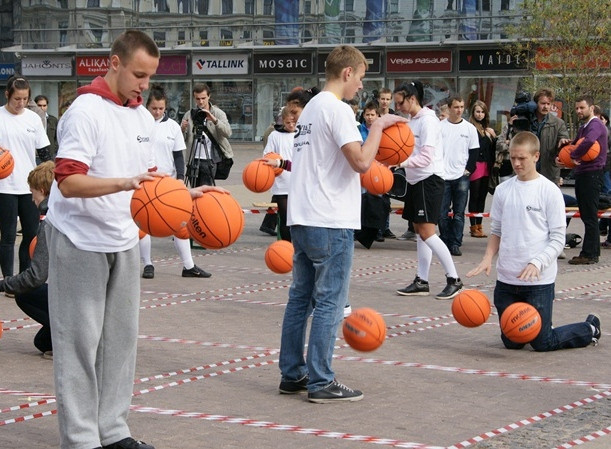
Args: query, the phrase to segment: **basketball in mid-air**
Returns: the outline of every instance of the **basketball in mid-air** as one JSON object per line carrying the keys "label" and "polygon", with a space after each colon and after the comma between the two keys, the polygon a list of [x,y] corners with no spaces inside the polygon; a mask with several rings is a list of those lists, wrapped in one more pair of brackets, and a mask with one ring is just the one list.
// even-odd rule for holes
{"label": "basketball in mid-air", "polygon": [[365,352],[373,351],[382,345],[386,337],[386,326],[383,317],[374,310],[370,308],[360,308],[355,310],[343,321],[342,332],[347,343],[355,350]]}
{"label": "basketball in mid-air", "polygon": [[14,159],[10,151],[6,150],[0,148],[0,179],[6,178],[12,174],[14,167]]}
{"label": "basketball in mid-air", "polygon": [[529,304],[524,302],[516,302],[505,309],[500,318],[500,324],[503,334],[510,340],[515,343],[529,343],[537,337],[541,329],[542,324],[540,315],[536,308]]}
{"label": "basketball in mid-air", "polygon": [[265,262],[268,268],[273,272],[279,274],[284,274],[292,271],[293,263],[294,248],[291,242],[284,240],[278,240],[269,245],[265,253]]}
{"label": "basketball in mid-air", "polygon": [[361,174],[361,184],[370,194],[378,195],[386,193],[391,189],[394,181],[394,177],[392,171],[388,167],[381,163],[374,160],[369,169],[365,173]]}
{"label": "basketball in mid-air", "polygon": [[133,219],[141,230],[154,237],[168,237],[179,231],[181,227],[185,227],[191,216],[192,208],[192,201],[190,193],[182,181],[167,176],[163,177],[156,177],[150,181],[143,181],[139,189],[135,190],[132,197],[130,206]]}
{"label": "basketball in mid-air", "polygon": [[413,150],[415,141],[414,135],[408,124],[400,122],[392,125],[384,129],[382,135],[377,153],[375,159],[386,165],[397,165],[406,160],[411,154]]}
{"label": "basketball in mid-air", "polygon": [[257,193],[265,192],[271,188],[275,179],[274,169],[270,166],[263,163],[265,162],[258,160],[253,160],[243,169],[242,177],[244,185],[250,190]]}
{"label": "basketball in mid-air", "polygon": [[491,306],[489,300],[485,294],[479,290],[473,289],[461,291],[454,299],[452,303],[452,314],[458,323],[466,327],[476,327],[485,323],[489,317],[491,312]]}
{"label": "basketball in mid-air", "polygon": [[187,226],[188,231],[191,237],[195,239],[202,247],[209,249],[219,249],[224,248],[232,244],[238,239],[242,232],[244,227],[244,215],[240,204],[229,194],[214,191],[204,192],[202,197],[196,198],[193,202],[193,211]]}

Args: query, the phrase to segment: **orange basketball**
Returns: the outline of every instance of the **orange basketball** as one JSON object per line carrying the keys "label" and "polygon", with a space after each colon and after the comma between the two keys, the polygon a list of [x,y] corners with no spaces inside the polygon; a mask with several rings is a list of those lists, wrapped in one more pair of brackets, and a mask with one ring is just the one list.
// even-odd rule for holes
{"label": "orange basketball", "polygon": [[35,248],[37,244],[37,236],[34,236],[29,245],[29,253],[30,259],[32,259],[34,254]]}
{"label": "orange basketball", "polygon": [[386,337],[386,327],[384,319],[374,310],[370,308],[360,308],[355,310],[344,320],[342,328],[343,334],[346,341],[353,349],[364,352],[373,351],[382,345]]}
{"label": "orange basketball", "polygon": [[541,318],[539,312],[530,304],[522,302],[516,302],[505,309],[500,319],[500,324],[503,334],[510,340],[515,343],[529,343],[537,337],[541,329]]}
{"label": "orange basketball", "polygon": [[130,206],[133,219],[141,230],[154,237],[166,237],[174,234],[187,224],[190,218],[192,210],[192,202],[190,193],[182,181],[169,177],[157,177],[153,180],[142,182],[140,188],[135,191],[132,197]]}
{"label": "orange basketball", "polygon": [[187,225],[187,229],[190,235],[202,246],[209,249],[219,249],[227,247],[236,241],[243,231],[244,225],[244,215],[241,207],[237,201],[229,194],[211,191],[212,192],[205,192],[202,197],[196,198],[193,202],[193,212]]}
{"label": "orange basketball", "polygon": [[365,173],[361,174],[361,185],[370,193],[376,195],[387,193],[392,187],[394,180],[393,174],[388,167],[377,161],[373,161],[369,169]]}
{"label": "orange basketball", "polygon": [[573,168],[576,166],[574,162],[571,158],[570,153],[574,150],[575,146],[573,145],[567,145],[563,147],[562,147],[558,155],[558,159],[563,163],[565,167],[569,168]]}
{"label": "orange basketball", "polygon": [[[581,158],[582,161],[586,161],[588,162],[594,160],[599,155],[600,151],[600,145],[597,140],[593,144]],[[579,145],[580,145],[584,138],[581,138],[576,142],[575,147]]]}
{"label": "orange basketball", "polygon": [[139,231],[139,238],[140,240],[144,238],[147,234],[143,231],[140,228]]}
{"label": "orange basketball", "polygon": [[6,178],[12,174],[14,167],[14,159],[10,151],[2,149],[0,149],[0,179]]}
{"label": "orange basketball", "polygon": [[269,245],[265,253],[265,262],[267,266],[272,272],[280,274],[288,273],[292,270],[293,264],[294,247],[291,242],[284,240],[278,240]]}
{"label": "orange basketball", "polygon": [[[282,159],[282,158],[279,154],[272,152],[265,154],[264,157],[270,159]],[[275,176],[276,176],[280,175],[283,171],[283,169],[279,167],[277,168],[272,168],[274,172]]]}
{"label": "orange basketball", "polygon": [[479,290],[473,289],[469,290],[464,290],[455,297],[452,304],[452,313],[457,322],[466,327],[476,327],[485,323],[489,317],[491,312],[491,305],[486,295]]}
{"label": "orange basketball", "polygon": [[397,165],[406,160],[412,153],[415,141],[413,133],[409,126],[405,123],[396,123],[384,129],[375,159],[386,165]]}
{"label": "orange basketball", "polygon": [[[580,138],[575,144],[569,145],[562,147],[558,155],[559,160],[567,167],[572,168],[576,166],[570,156],[571,152],[580,145],[584,138]],[[597,140],[588,150],[580,159],[587,162],[594,160],[599,155],[600,151],[600,146]]]}
{"label": "orange basketball", "polygon": [[242,174],[243,184],[250,190],[257,193],[265,192],[271,188],[274,182],[275,176],[273,168],[271,166],[265,165],[261,160],[254,160],[247,165]]}
{"label": "orange basketball", "polygon": [[182,228],[178,231],[178,232],[174,234],[174,237],[185,240],[190,238],[190,235],[188,230],[186,226]]}

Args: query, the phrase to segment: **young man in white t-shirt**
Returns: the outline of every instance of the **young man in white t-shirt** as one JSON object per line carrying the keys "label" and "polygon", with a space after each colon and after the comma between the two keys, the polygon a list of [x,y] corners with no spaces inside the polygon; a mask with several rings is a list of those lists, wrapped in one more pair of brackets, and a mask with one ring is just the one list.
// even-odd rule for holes
{"label": "young man in white t-shirt", "polygon": [[[154,447],[131,438],[127,422],[135,371],[140,291],[138,237],[138,229],[131,216],[129,206],[133,190],[139,188],[141,183],[156,176],[152,137],[154,119],[142,104],[141,93],[148,88],[150,78],[157,70],[160,54],[155,42],[143,32],[131,30],[120,34],[111,47],[109,69],[106,75],[77,90],[78,96],[59,122],[58,132],[59,144],[54,181],[49,198],[49,212],[46,217],[49,258],[49,309],[53,340],[55,389],[57,398],[61,448],[150,449]],[[204,187],[199,192],[216,188]],[[202,195],[192,190],[192,196]]]}
{"label": "young man in white t-shirt", "polygon": [[[474,125],[462,118],[464,111],[464,100],[459,96],[453,96],[448,100],[449,114],[448,118],[441,121],[441,126],[443,146],[444,172],[443,176],[445,183],[439,223],[440,237],[449,249],[452,256],[462,256],[460,249],[462,244],[465,220],[464,215],[468,199],[470,183],[470,175],[475,169],[479,146],[479,140],[477,131]],[[453,211],[453,216],[448,215],[449,211]]]}
{"label": "young man in white t-shirt", "polygon": [[[348,289],[354,246],[354,229],[360,229],[360,209],[361,189],[358,173],[363,173],[370,167],[378,148],[383,129],[398,121],[407,122],[404,118],[389,114],[377,120],[371,127],[367,141],[361,146],[361,136],[355,124],[352,109],[341,99],[352,98],[361,88],[367,65],[364,55],[354,47],[342,45],[335,48],[326,59],[326,82],[322,92],[312,98],[305,107],[298,121],[298,134],[294,141],[291,180],[288,199],[288,223],[291,227],[291,237],[295,249],[292,284],[283,322],[279,367],[282,375],[279,391],[286,394],[308,391],[308,400],[317,403],[360,400],[363,396],[362,391],[350,389],[337,381],[331,366],[336,335],[348,298]],[[313,313],[307,351],[307,361],[304,357],[306,328],[313,301],[316,306]]]}
{"label": "young man in white t-shirt", "polygon": [[[566,227],[563,196],[557,186],[537,172],[536,164],[540,157],[538,137],[529,132],[520,132],[510,141],[510,158],[516,176],[502,183],[496,188],[490,213],[491,231],[484,257],[478,266],[466,275],[471,277],[483,272],[490,273],[493,258],[497,254],[497,279],[494,295],[494,303],[500,319],[505,309],[515,302],[527,302],[537,309],[541,317],[541,331],[530,344],[535,351],[551,351],[560,349],[583,347],[597,343],[601,335],[600,318],[594,314],[589,314],[585,321],[552,328],[552,314],[555,280],[557,272],[557,258],[564,248]],[[526,344],[513,342],[501,333],[503,343],[507,349],[522,349]]]}

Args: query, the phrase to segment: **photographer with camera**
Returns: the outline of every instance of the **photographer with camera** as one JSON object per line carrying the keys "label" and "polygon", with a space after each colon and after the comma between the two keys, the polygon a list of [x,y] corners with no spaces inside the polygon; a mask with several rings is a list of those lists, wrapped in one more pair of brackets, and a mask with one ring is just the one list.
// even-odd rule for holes
{"label": "photographer with camera", "polygon": [[203,83],[196,83],[193,88],[193,95],[196,107],[185,114],[181,123],[181,127],[187,146],[190,150],[188,155],[186,179],[189,185],[193,187],[204,185],[215,185],[215,179],[227,179],[233,160],[233,151],[228,140],[232,133],[226,114],[218,107],[210,103],[210,87]]}

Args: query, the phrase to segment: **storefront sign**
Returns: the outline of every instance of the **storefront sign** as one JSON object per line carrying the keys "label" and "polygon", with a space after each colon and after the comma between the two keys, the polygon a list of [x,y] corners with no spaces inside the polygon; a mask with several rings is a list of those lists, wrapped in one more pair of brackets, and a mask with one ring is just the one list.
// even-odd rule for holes
{"label": "storefront sign", "polygon": [[109,66],[109,60],[108,56],[77,56],[76,61],[76,71],[77,75],[86,76],[103,76],[107,73]]}
{"label": "storefront sign", "polygon": [[248,54],[194,54],[192,62],[192,75],[227,75],[248,74],[249,69],[248,64]]}
{"label": "storefront sign", "polygon": [[[381,52],[367,52],[363,52],[368,64],[367,74],[376,74],[381,73]],[[318,57],[318,73],[322,74],[325,73],[325,69],[326,59],[330,53],[320,53]]]}
{"label": "storefront sign", "polygon": [[6,80],[15,74],[15,64],[0,64],[0,80]]}
{"label": "storefront sign", "polygon": [[504,50],[487,50],[460,50],[459,55],[459,70],[464,71],[502,70],[516,70],[526,69],[526,54],[511,54]]}
{"label": "storefront sign", "polygon": [[25,76],[72,76],[72,58],[69,56],[29,56],[22,58],[21,66],[22,74]]}
{"label": "storefront sign", "polygon": [[182,76],[187,75],[187,59],[186,55],[165,55],[165,54],[161,56],[159,64],[156,75],[178,75]]}
{"label": "storefront sign", "polygon": [[387,72],[392,73],[421,72],[452,72],[452,50],[433,50],[431,51],[394,51],[388,52],[386,60]]}
{"label": "storefront sign", "polygon": [[312,57],[312,53],[304,54],[299,54],[273,53],[271,54],[254,54],[253,63],[253,72],[256,74],[311,74],[313,68]]}

